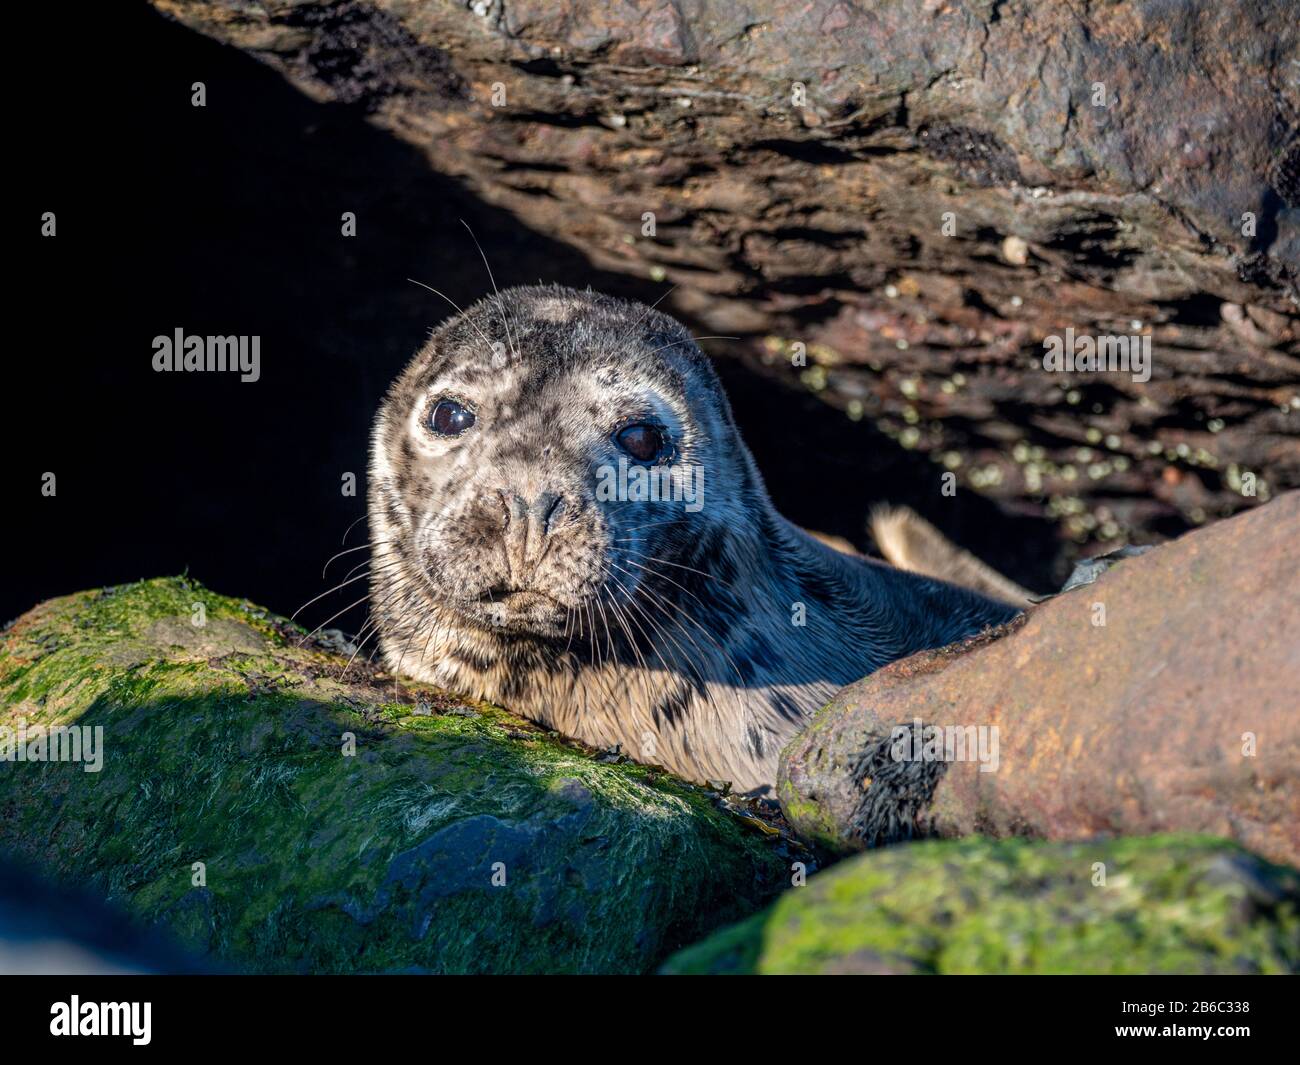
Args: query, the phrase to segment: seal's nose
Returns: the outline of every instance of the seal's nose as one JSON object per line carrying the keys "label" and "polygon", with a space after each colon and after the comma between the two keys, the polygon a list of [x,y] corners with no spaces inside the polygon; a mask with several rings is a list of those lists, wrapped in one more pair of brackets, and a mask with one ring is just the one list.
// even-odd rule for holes
{"label": "seal's nose", "polygon": [[566,505],[564,497],[559,493],[552,491],[543,491],[530,501],[518,492],[504,490],[500,493],[506,512],[503,534],[507,557],[514,582],[521,586],[544,554],[546,543]]}
{"label": "seal's nose", "polygon": [[543,491],[531,503],[518,493],[511,493],[510,508],[512,519],[516,522],[536,522],[544,533],[548,533],[555,520],[564,508],[564,499],[560,494],[552,491]]}

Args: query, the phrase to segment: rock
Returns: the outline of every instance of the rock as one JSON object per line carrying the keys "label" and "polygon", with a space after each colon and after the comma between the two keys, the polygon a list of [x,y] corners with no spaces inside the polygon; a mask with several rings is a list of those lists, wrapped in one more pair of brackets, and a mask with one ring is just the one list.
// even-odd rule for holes
{"label": "rock", "polygon": [[1196,837],[1156,836],[1069,844],[978,839],[901,844],[854,857],[809,879],[806,886],[787,891],[768,909],[671,957],[662,970],[671,974],[999,973],[1022,974],[1271,974],[1300,972],[1300,872],[1268,863],[1224,841]]}
{"label": "rock", "polygon": [[[1300,41],[1292,0],[1228,0],[1210,5],[1127,0],[1099,5],[894,0],[612,5],[583,0],[455,5],[386,0],[261,5],[208,0],[153,0],[169,18],[266,61],[312,99],[349,107],[418,150],[431,168],[510,214],[509,235],[552,234],[587,257],[603,288],[623,281],[704,333],[741,338],[705,345],[810,393],[878,434],[853,460],[863,482],[910,450],[931,461],[954,455],[957,483],[1059,528],[1069,544],[1154,540],[1250,506],[1234,482],[1245,471],[1272,493],[1299,485],[1300,333],[1300,85],[1294,75]],[[1075,334],[1150,338],[1153,375],[1043,372],[1044,339]],[[933,470],[904,502],[942,526]],[[519,243],[486,235],[487,249],[507,281]],[[862,513],[836,529],[814,513],[794,518],[862,544]],[[792,448],[782,433],[775,447],[806,467],[811,440]],[[812,360],[791,365],[795,344]]]}
{"label": "rock", "polygon": [[166,932],[204,963],[257,972],[640,972],[717,925],[757,909],[789,876],[781,838],[725,811],[703,792],[633,763],[609,764],[493,706],[467,703],[428,688],[399,686],[367,664],[298,643],[303,631],[257,608],[213,593],[186,579],[165,579],[74,595],[42,604],[5,630],[0,662],[0,756],[15,754],[19,727],[28,729],[24,754],[40,753],[49,725],[90,729],[58,737],[63,754],[83,761],[0,761],[0,847],[53,879],[96,892],[146,927]]}
{"label": "rock", "polygon": [[[1295,562],[1300,533],[1300,493],[1290,493],[1263,507],[1117,563],[1091,584],[1049,599],[998,632],[955,646],[903,659],[842,690],[783,752],[778,784],[781,803],[795,829],[833,849],[850,850],[918,835],[1024,835],[1057,840],[1176,831],[1214,834],[1235,840],[1272,860],[1300,865],[1300,571]],[[944,742],[939,760],[919,758],[910,738],[934,739],[936,725]]]}

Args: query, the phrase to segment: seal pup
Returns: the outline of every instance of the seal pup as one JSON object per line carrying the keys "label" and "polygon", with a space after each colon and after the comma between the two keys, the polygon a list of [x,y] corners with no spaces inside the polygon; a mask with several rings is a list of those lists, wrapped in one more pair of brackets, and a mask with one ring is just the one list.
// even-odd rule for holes
{"label": "seal pup", "polygon": [[838,688],[914,651],[945,645],[1012,618],[1018,609],[979,594],[828,548],[776,513],[709,361],[683,326],[667,315],[633,302],[557,286],[515,288],[478,302],[438,327],[392,386],[375,419],[370,456],[371,616],[386,665],[395,672],[503,705],[551,729],[697,781],[728,781],[738,792],[769,794],[781,748]]}

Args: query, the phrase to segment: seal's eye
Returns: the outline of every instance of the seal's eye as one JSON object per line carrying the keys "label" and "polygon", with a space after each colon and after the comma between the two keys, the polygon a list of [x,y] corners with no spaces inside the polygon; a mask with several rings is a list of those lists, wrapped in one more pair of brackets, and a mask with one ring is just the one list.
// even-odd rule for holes
{"label": "seal's eye", "polygon": [[429,416],[429,426],[436,435],[451,437],[460,435],[472,427],[476,420],[474,413],[455,400],[444,398],[435,405]]}
{"label": "seal's eye", "polygon": [[663,432],[656,426],[645,423],[634,423],[619,430],[614,436],[615,443],[632,457],[643,462],[649,462],[659,457],[665,450],[665,440]]}

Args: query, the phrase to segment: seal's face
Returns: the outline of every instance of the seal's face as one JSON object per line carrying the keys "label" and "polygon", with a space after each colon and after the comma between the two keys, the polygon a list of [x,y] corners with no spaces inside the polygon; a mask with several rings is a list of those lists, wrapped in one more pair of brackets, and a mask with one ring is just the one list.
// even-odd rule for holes
{"label": "seal's face", "polygon": [[371,490],[375,523],[377,578],[401,593],[455,612],[458,622],[501,631],[555,637],[617,624],[609,605],[628,602],[650,577],[674,579],[666,565],[725,525],[745,479],[729,411],[711,367],[681,324],[642,305],[560,288],[528,288],[481,302],[439,328],[390,391],[377,420],[372,453]]}

